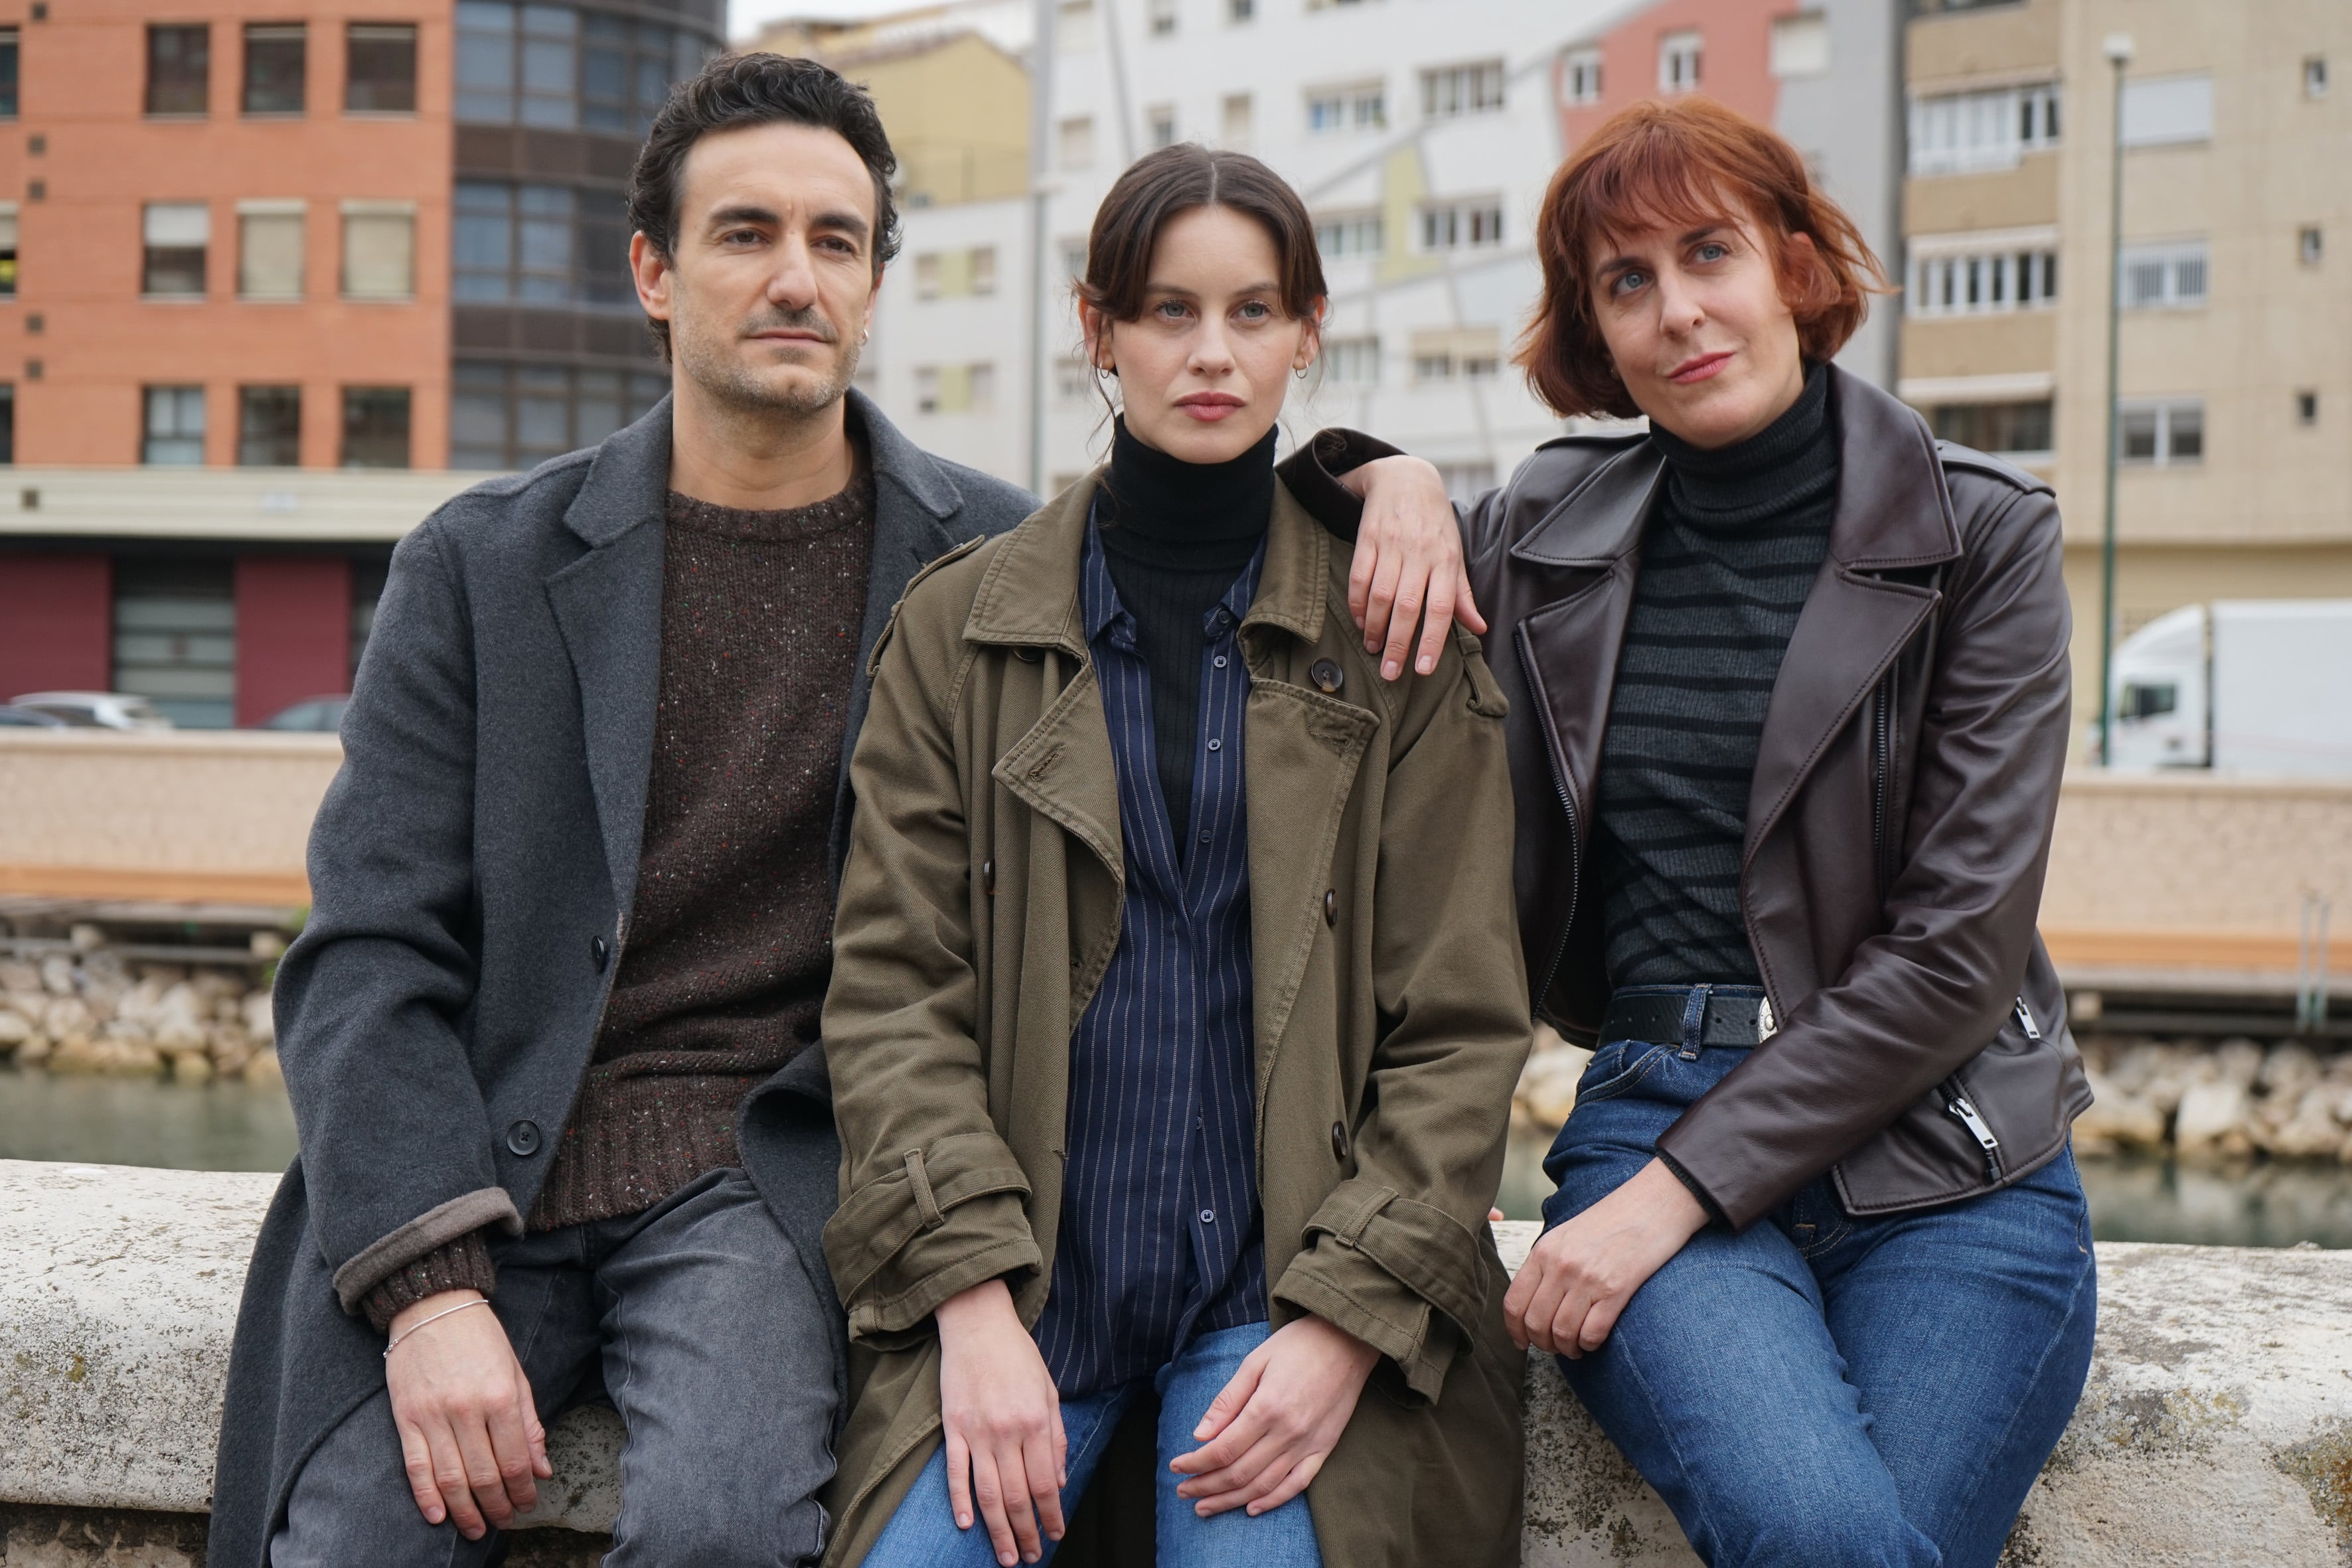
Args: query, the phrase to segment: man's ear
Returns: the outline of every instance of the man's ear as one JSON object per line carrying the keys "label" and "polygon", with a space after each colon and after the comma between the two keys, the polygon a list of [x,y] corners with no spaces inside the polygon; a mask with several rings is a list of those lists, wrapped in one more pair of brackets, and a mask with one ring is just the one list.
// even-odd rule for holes
{"label": "man's ear", "polygon": [[642,230],[632,234],[629,256],[634,285],[642,308],[649,317],[667,322],[670,319],[669,293],[672,269],[669,262]]}

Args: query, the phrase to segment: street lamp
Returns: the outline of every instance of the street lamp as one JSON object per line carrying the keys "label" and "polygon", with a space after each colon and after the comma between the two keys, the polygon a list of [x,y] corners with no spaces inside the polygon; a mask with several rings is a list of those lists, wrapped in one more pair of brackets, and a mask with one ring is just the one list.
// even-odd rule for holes
{"label": "street lamp", "polygon": [[2119,445],[2118,374],[2121,280],[2120,262],[2124,146],[2124,78],[2136,48],[2128,34],[2116,33],[2105,38],[2103,50],[2114,71],[2113,135],[2111,142],[2110,253],[2105,389],[2106,438],[2102,554],[2102,606],[2100,626],[2100,766],[2111,766],[2114,712],[2112,662],[2116,612],[2116,498]]}

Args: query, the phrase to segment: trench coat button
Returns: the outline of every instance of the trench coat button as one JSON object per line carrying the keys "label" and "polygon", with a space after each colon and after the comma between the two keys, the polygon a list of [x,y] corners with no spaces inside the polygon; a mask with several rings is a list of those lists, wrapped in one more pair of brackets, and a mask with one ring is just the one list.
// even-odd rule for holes
{"label": "trench coat button", "polygon": [[1040,663],[1043,657],[1042,650],[1033,647],[1016,646],[1013,650],[1014,657],[1023,662],[1034,664]]}
{"label": "trench coat button", "polygon": [[541,1147],[541,1131],[536,1123],[527,1119],[514,1121],[508,1130],[506,1141],[509,1152],[519,1157],[528,1157],[536,1153]]}
{"label": "trench coat button", "polygon": [[1323,901],[1323,913],[1328,927],[1336,927],[1337,912],[1336,889],[1327,889]]}
{"label": "trench coat button", "polygon": [[993,860],[990,858],[983,861],[982,871],[982,890],[988,896],[994,896],[996,889],[996,871]]}
{"label": "trench coat button", "polygon": [[1330,1142],[1335,1159],[1344,1162],[1348,1156],[1348,1142],[1346,1129],[1342,1122],[1335,1121],[1330,1129]]}
{"label": "trench coat button", "polygon": [[590,946],[592,959],[595,971],[600,973],[607,968],[610,957],[609,943],[604,935],[598,934],[592,937]]}
{"label": "trench coat button", "polygon": [[1321,659],[1316,661],[1310,668],[1309,673],[1311,680],[1319,690],[1328,695],[1338,692],[1344,683],[1343,672],[1334,660]]}

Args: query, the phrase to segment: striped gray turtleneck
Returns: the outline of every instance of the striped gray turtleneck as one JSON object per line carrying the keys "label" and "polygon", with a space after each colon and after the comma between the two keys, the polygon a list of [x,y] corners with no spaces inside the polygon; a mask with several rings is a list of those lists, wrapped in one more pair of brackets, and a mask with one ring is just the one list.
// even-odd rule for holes
{"label": "striped gray turtleneck", "polygon": [[1825,554],[1837,488],[1837,447],[1824,372],[1811,366],[1798,402],[1763,432],[1728,447],[1704,451],[1652,426],[1666,461],[1665,502],[1644,533],[1635,592],[1600,762],[1591,862],[1602,910],[1607,972],[1612,984],[1758,984],[1759,975],[1739,908],[1739,876],[1748,799],[1766,710],[1789,639]]}

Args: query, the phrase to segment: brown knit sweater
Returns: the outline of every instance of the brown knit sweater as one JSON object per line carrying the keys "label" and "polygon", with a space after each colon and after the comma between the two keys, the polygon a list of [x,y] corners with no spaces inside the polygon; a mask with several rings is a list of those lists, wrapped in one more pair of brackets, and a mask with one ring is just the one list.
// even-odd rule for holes
{"label": "brown knit sweater", "polygon": [[[672,493],[667,512],[658,708],[637,884],[617,970],[587,1075],[528,1224],[534,1231],[640,1213],[707,1172],[738,1163],[733,1119],[744,1094],[817,1037],[830,961],[833,907],[827,861],[845,720],[865,610],[875,500],[871,474],[862,468],[847,489],[815,506],[767,512],[726,509]],[[375,1288],[365,1305],[380,1329],[404,1306],[441,1289],[495,1286],[488,1247],[475,1234],[415,1261]]]}

